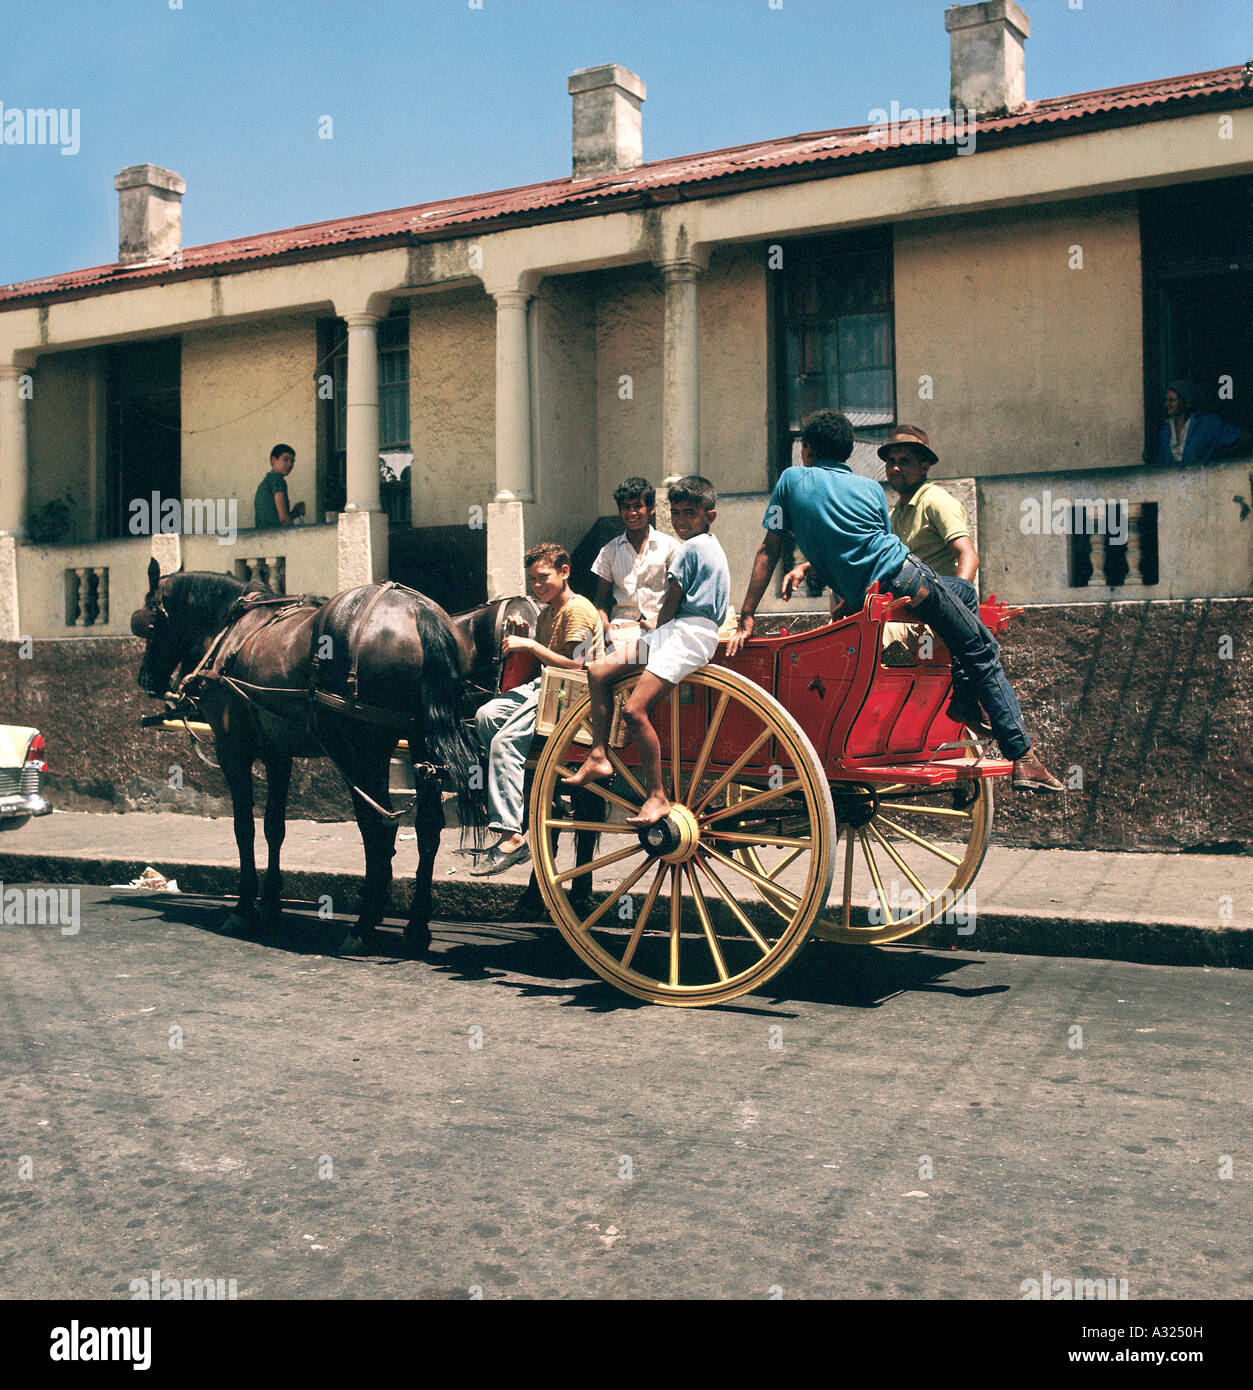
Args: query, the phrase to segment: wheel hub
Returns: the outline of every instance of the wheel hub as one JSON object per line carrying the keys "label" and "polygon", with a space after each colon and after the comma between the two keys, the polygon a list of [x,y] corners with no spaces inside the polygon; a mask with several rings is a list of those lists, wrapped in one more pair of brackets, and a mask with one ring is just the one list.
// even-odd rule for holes
{"label": "wheel hub", "polygon": [[638,833],[641,844],[651,856],[668,863],[678,863],[690,858],[695,851],[700,839],[699,825],[694,814],[685,805],[676,805],[663,819],[641,829]]}
{"label": "wheel hub", "polygon": [[855,829],[860,829],[872,821],[877,813],[878,795],[874,787],[858,785],[838,790],[832,787],[832,797],[837,823]]}

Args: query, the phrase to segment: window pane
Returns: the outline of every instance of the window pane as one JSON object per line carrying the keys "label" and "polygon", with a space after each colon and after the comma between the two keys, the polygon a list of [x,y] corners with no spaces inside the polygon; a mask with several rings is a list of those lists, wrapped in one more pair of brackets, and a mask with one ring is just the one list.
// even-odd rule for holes
{"label": "window pane", "polygon": [[891,371],[880,371],[844,373],[840,375],[840,409],[849,416],[855,428],[891,423],[893,416],[893,384]]}
{"label": "window pane", "polygon": [[891,363],[890,326],[887,314],[864,314],[856,316],[847,316],[840,319],[838,331],[840,369],[845,372],[860,371],[887,366]]}

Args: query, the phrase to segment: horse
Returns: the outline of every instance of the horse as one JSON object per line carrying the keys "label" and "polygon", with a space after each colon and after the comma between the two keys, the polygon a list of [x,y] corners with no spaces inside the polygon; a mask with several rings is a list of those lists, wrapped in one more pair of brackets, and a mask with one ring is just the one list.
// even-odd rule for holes
{"label": "horse", "polygon": [[260,584],[209,571],[161,576],[156,559],[150,561],[145,604],[132,615],[131,629],[147,643],[137,682],[148,694],[161,699],[172,689],[210,725],[218,763],[229,786],[240,867],[239,898],[227,921],[233,931],[257,925],[253,766],[260,759],[268,776],[263,828],[270,856],[261,894],[260,924],[271,932],[282,922],[280,857],[293,758],[328,756],[349,785],[367,865],[357,921],[340,950],[375,951],[389,895],[398,814],[389,808],[389,763],[399,737],[407,737],[414,771],[418,867],[404,941],[411,954],[422,954],[430,944],[431,876],[444,822],[440,780],[446,776],[456,793],[460,824],[481,844],[485,818],[478,744],[460,715],[464,681],[475,661],[472,643],[439,606],[415,591],[390,583],[359,586],[330,598],[281,598]]}

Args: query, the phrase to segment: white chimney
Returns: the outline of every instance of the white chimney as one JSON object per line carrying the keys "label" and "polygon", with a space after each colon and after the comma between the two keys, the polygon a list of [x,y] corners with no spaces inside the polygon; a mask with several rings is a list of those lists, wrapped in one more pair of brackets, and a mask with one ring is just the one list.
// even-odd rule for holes
{"label": "white chimney", "polygon": [[1016,111],[1026,103],[1025,84],[1024,41],[1029,37],[1029,18],[1014,0],[988,0],[984,3],[952,6],[945,12],[945,26],[951,37],[951,106],[981,113]]}
{"label": "white chimney", "polygon": [[168,258],[181,248],[181,200],[186,188],[185,180],[173,172],[148,163],[123,169],[113,180],[119,195],[119,262],[124,264]]}
{"label": "white chimney", "polygon": [[578,179],[627,170],[643,163],[641,106],[646,96],[646,85],[637,75],[617,63],[575,71],[568,79],[568,88],[573,100],[573,178]]}

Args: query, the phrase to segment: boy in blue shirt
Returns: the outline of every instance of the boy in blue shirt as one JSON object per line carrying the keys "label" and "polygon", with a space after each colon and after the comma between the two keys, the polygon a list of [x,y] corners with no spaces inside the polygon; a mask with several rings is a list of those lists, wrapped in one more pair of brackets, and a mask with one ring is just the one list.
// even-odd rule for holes
{"label": "boy in blue shirt", "polygon": [[[623,706],[623,714],[639,754],[647,798],[636,816],[628,818],[631,825],[646,826],[664,818],[672,808],[664,787],[659,739],[649,717],[654,706],[684,678],[709,663],[718,648],[718,630],[725,619],[729,601],[730,572],[723,549],[710,532],[718,504],[715,490],[706,478],[689,474],[668,488],[672,526],[681,543],[669,563],[667,591],[655,631],[642,635],[639,646],[647,650],[647,665]],[[594,745],[580,769],[562,782],[573,787],[614,774],[606,750],[612,712],[612,683],[626,673],[620,654],[618,658],[590,664],[588,670]]]}

